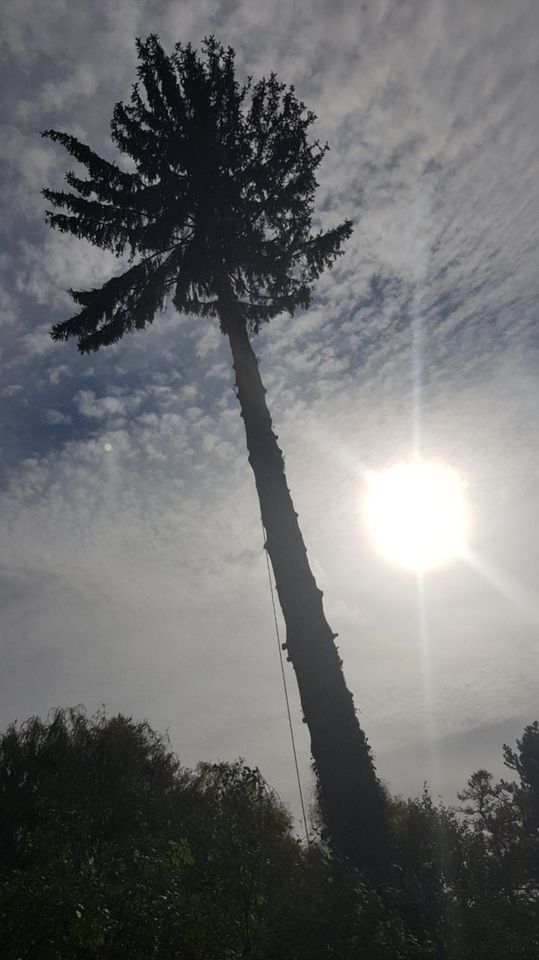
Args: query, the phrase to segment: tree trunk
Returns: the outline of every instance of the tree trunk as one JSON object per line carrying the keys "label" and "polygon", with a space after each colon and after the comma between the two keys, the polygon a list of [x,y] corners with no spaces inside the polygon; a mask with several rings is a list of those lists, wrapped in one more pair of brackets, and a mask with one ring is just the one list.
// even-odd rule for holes
{"label": "tree trunk", "polygon": [[277,443],[256,358],[245,326],[231,292],[227,289],[219,300],[222,331],[228,336],[232,352],[238,398],[245,427],[249,461],[254,473],[267,540],[266,545],[273,568],[278,595],[286,626],[286,648],[296,674],[304,717],[311,736],[311,750],[317,776],[322,813],[333,849],[375,881],[383,881],[387,859],[387,839],[384,795],[376,775],[369,747],[356,715],[352,696],[346,686],[334,638],[323,611],[322,598],[309,565],[305,546],[286,480],[283,457]]}

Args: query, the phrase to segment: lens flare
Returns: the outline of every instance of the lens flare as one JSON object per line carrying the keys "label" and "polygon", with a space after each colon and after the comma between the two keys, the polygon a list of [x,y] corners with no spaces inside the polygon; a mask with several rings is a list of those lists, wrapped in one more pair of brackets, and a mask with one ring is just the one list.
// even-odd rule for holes
{"label": "lens flare", "polygon": [[400,566],[420,571],[433,569],[465,555],[469,530],[469,511],[465,495],[465,483],[456,470],[437,461],[427,461],[416,457],[407,463],[401,463],[369,476],[364,506],[364,515],[376,548],[381,555]]}

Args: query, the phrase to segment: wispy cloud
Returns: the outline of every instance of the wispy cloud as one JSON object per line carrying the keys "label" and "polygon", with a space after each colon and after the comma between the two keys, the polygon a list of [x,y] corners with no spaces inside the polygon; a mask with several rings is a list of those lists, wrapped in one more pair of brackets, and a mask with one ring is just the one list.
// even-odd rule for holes
{"label": "wispy cloud", "polygon": [[[345,666],[385,777],[398,770],[396,741],[416,756],[418,786],[425,776],[414,751],[429,722],[440,738],[522,716],[533,709],[533,629],[515,606],[469,568],[452,568],[432,579],[427,596],[436,712],[429,717],[421,679],[414,587],[409,578],[375,559],[362,527],[358,504],[365,471],[406,455],[411,445],[415,376],[421,371],[422,432],[427,451],[456,463],[468,477],[474,508],[476,547],[490,562],[535,590],[536,474],[537,344],[539,175],[537,6],[530,0],[501,5],[490,0],[348,2],[159,4],[123,1],[113,4],[7,2],[2,37],[12,89],[0,152],[6,172],[2,188],[4,252],[0,264],[4,487],[0,525],[7,564],[2,576],[10,611],[4,630],[3,721],[70,700],[133,710],[170,729],[187,758],[245,753],[292,796],[290,775],[254,489],[247,464],[226,344],[216,326],[165,312],[151,329],[91,358],[78,357],[70,345],[51,343],[47,329],[73,309],[65,288],[94,286],[121,268],[114,258],[44,228],[41,186],[60,183],[67,158],[38,135],[48,125],[71,130],[112,156],[107,127],[114,100],[128,97],[135,69],[134,36],[156,31],[167,46],[213,33],[237,48],[239,71],[257,75],[275,69],[318,114],[317,133],[333,147],[322,168],[318,207],[323,224],[353,215],[357,224],[346,254],[320,283],[311,310],[296,318],[278,317],[256,344],[305,535],[340,641]],[[309,765],[305,731],[299,722],[305,763]]]}

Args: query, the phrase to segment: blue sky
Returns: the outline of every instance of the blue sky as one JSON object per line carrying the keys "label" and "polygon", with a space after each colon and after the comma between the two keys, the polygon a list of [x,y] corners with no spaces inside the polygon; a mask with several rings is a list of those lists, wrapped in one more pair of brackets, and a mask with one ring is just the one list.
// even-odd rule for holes
{"label": "blue sky", "polygon": [[[165,47],[213,34],[237,49],[237,73],[259,75],[274,69],[318,115],[316,134],[332,146],[319,175],[318,215],[328,225],[351,215],[357,223],[345,255],[320,282],[308,313],[276,319],[255,344],[302,527],[363,723],[377,757],[379,772],[395,791],[419,793],[426,778],[450,800],[477,765],[499,770],[501,747],[537,715],[538,426],[537,257],[539,235],[539,9],[534,2],[368,0],[364,3],[173,3],[7,0],[1,33],[4,115],[2,140],[0,303],[2,469],[0,589],[4,600],[0,722],[78,702],[147,717],[154,726],[169,730],[174,747],[185,762],[243,755],[295,804],[292,769],[254,487],[248,466],[226,344],[212,322],[165,313],[152,328],[90,358],[48,338],[50,324],[71,315],[66,288],[95,284],[119,268],[112,257],[46,229],[40,188],[60,184],[69,159],[38,133],[49,126],[70,131],[112,156],[107,127],[115,100],[128,98],[136,63],[133,37],[157,31]],[[413,449],[414,389],[420,373],[421,441],[424,455],[442,458],[465,475],[472,512],[472,546],[482,572],[458,562],[428,576],[426,583],[431,688],[426,695],[414,576],[376,557],[357,510],[366,472],[399,461]],[[304,778],[309,781],[308,742],[294,701]]]}

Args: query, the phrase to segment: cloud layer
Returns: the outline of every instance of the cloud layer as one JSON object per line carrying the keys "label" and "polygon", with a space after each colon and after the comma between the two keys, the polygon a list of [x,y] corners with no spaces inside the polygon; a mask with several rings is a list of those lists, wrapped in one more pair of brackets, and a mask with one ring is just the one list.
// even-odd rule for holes
{"label": "cloud layer", "polygon": [[[71,311],[65,288],[96,284],[119,268],[110,256],[45,230],[40,187],[60,184],[67,159],[37,133],[52,125],[84,137],[109,156],[108,122],[114,100],[128,97],[135,70],[134,37],[157,31],[165,46],[214,34],[236,48],[239,73],[279,73],[318,114],[317,133],[332,144],[321,175],[318,210],[324,224],[353,215],[357,225],[346,254],[320,283],[311,309],[302,316],[277,318],[256,344],[302,527],[354,694],[383,775],[396,789],[419,790],[426,776],[447,793],[461,787],[464,762],[494,766],[497,752],[488,730],[503,738],[532,718],[536,698],[537,572],[537,346],[539,171],[537,84],[539,11],[534,3],[480,0],[344,3],[166,3],[35,3],[6,3],[2,35],[3,69],[11,90],[0,151],[5,168],[0,283],[2,375],[2,589],[7,613],[3,629],[2,722],[76,701],[146,715],[156,726],[168,728],[184,761],[244,754],[294,803],[293,780],[256,499],[246,457],[225,341],[211,324],[165,313],[150,330],[88,360],[49,340],[48,328]],[[454,566],[430,578],[426,586],[427,658],[420,637],[415,579],[375,558],[358,511],[365,472],[409,455],[419,425],[423,452],[455,464],[467,477],[473,511],[475,566]],[[308,779],[308,745],[295,703],[296,726]],[[464,750],[462,736],[475,729],[478,755]],[[404,771],[399,758],[408,750],[411,766]]]}

